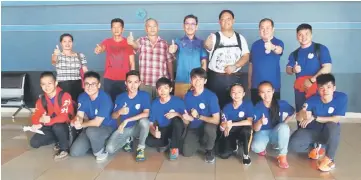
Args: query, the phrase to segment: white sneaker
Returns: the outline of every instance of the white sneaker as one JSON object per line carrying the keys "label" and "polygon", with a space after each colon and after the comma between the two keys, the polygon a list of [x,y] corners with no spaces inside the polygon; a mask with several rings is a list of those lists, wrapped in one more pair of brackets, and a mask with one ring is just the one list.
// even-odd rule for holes
{"label": "white sneaker", "polygon": [[100,154],[101,155],[96,156],[96,160],[98,161],[102,161],[107,159],[108,155],[108,152],[104,152]]}

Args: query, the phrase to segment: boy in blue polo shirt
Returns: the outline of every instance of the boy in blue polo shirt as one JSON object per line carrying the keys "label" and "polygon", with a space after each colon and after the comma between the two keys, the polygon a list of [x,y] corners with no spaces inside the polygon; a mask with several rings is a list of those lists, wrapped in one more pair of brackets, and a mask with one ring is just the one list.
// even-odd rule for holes
{"label": "boy in blue polo shirt", "polygon": [[170,160],[177,160],[179,153],[179,149],[181,141],[181,137],[183,132],[184,126],[182,119],[182,115],[185,110],[185,106],[183,100],[175,96],[171,96],[170,93],[172,90],[172,82],[168,79],[162,76],[156,83],[156,85],[158,96],[153,102],[151,107],[150,118],[150,131],[151,135],[147,139],[147,145],[151,147],[157,147],[158,151],[162,152],[166,150],[168,146],[170,138],[170,151],[169,156]]}
{"label": "boy in blue polo shirt", "polygon": [[145,161],[145,142],[149,132],[149,120],[148,120],[150,108],[150,97],[148,93],[144,91],[139,91],[139,87],[141,83],[140,76],[139,72],[135,70],[130,70],[126,75],[126,82],[127,92],[121,94],[117,96],[115,103],[116,103],[113,111],[112,116],[115,119],[120,119],[121,123],[118,128],[111,136],[107,144],[106,149],[110,154],[114,153],[118,150],[123,147],[128,143],[130,137],[139,137],[139,142],[136,154],[136,161]]}
{"label": "boy in blue polo shirt", "polygon": [[250,60],[248,76],[248,85],[251,90],[251,98],[254,105],[261,100],[260,96],[258,94],[258,86],[261,82],[266,81],[271,82],[275,89],[274,97],[278,100],[280,99],[281,78],[280,75],[280,59],[283,54],[284,47],[284,43],[280,40],[274,37],[274,23],[272,19],[265,18],[260,21],[259,26],[259,33],[261,38],[252,44],[250,56]]}
{"label": "boy in blue polo shirt", "polygon": [[[297,115],[297,119],[301,127],[292,134],[290,142],[290,149],[296,152],[302,153],[309,152],[309,158],[314,159],[320,159],[318,163],[318,169],[322,171],[331,171],[335,166],[334,160],[339,143],[340,137],[340,126],[339,122],[342,116],[345,116],[348,101],[346,93],[336,91],[335,80],[334,76],[331,74],[324,74],[317,77],[318,94],[308,99],[305,103],[302,110]],[[325,154],[325,158],[321,158]],[[327,147],[322,147],[323,144]],[[309,150],[311,146],[311,150]]]}
{"label": "boy in blue polo shirt", "polygon": [[215,158],[213,150],[216,138],[217,125],[219,124],[220,120],[220,109],[218,101],[216,94],[209,90],[204,87],[207,81],[207,74],[205,70],[201,68],[196,68],[191,71],[191,84],[193,88],[192,90],[187,92],[184,99],[186,106],[186,111],[183,115],[184,124],[188,125],[184,141],[183,150],[183,155],[187,157],[194,155],[197,151],[201,145],[205,147],[205,161],[208,163],[213,163],[215,160]]}
{"label": "boy in blue polo shirt", "polygon": [[82,156],[86,154],[89,149],[91,149],[95,157],[96,155],[96,160],[101,161],[107,158],[108,154],[105,150],[105,143],[113,131],[116,129],[117,125],[116,121],[111,117],[111,113],[113,108],[113,104],[110,96],[102,90],[100,90],[101,85],[100,82],[100,76],[97,72],[88,71],[84,76],[84,88],[85,92],[80,95],[78,99],[78,110],[76,118],[72,121],[72,125],[77,129],[83,128],[82,132],[79,135],[72,145],[70,151],[71,156]]}
{"label": "boy in blue polo shirt", "polygon": [[175,40],[175,42],[173,41],[169,48],[169,52],[176,55],[177,63],[177,71],[175,82],[175,90],[174,95],[183,98],[186,93],[190,88],[190,79],[189,75],[191,70],[194,68],[201,67],[205,70],[207,69],[207,62],[208,56],[206,51],[203,46],[203,40],[195,36],[196,32],[198,28],[198,18],[193,15],[187,15],[184,19],[184,23],[183,27],[185,32],[185,36],[181,38]]}

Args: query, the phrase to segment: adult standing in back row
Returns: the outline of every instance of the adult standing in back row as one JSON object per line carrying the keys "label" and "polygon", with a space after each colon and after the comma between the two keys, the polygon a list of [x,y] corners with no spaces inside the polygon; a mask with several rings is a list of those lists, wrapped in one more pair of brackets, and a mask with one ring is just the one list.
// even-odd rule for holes
{"label": "adult standing in back row", "polygon": [[126,91],[125,81],[126,77],[126,73],[131,70],[135,70],[134,53],[132,47],[127,43],[127,39],[121,36],[124,30],[124,22],[121,18],[116,18],[111,21],[111,26],[112,38],[104,39],[101,44],[97,44],[95,50],[95,54],[99,54],[106,51],[106,56],[104,78],[104,91],[110,95],[113,102],[116,100],[116,96]]}
{"label": "adult standing in back row", "polygon": [[214,34],[212,33],[207,39],[204,44],[204,46],[209,53],[209,66],[207,87],[216,94],[219,100],[219,104],[221,108],[227,103],[231,102],[231,99],[227,90],[232,84],[241,82],[239,70],[248,62],[249,58],[249,51],[247,43],[244,37],[233,30],[233,25],[235,21],[233,12],[229,10],[223,10],[219,15],[219,23],[221,27],[221,31]]}
{"label": "adult standing in back row", "polygon": [[260,21],[259,26],[259,32],[261,39],[257,40],[252,44],[251,51],[250,62],[248,72],[248,87],[251,88],[251,98],[254,105],[261,100],[261,97],[259,96],[258,87],[261,82],[266,81],[270,82],[275,89],[274,95],[276,100],[280,100],[280,89],[281,85],[280,68],[280,59],[283,53],[284,47],[284,43],[280,40],[274,37],[274,23],[272,19],[265,18]]}

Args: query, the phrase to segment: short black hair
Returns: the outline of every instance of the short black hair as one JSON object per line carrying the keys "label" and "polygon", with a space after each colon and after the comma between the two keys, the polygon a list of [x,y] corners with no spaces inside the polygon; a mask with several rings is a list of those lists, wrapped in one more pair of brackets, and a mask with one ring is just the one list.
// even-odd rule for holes
{"label": "short black hair", "polygon": [[198,19],[195,15],[191,14],[186,16],[185,16],[183,24],[184,23],[185,23],[187,19],[191,18],[195,19],[197,25],[198,23]]}
{"label": "short black hair", "polygon": [[126,74],[126,80],[129,76],[133,75],[138,77],[140,81],[140,75],[139,71],[135,70],[131,70],[127,73]]}
{"label": "short black hair", "polygon": [[245,90],[244,86],[240,83],[233,83],[229,88],[230,93],[231,91],[231,89],[236,86],[240,86],[243,90]]}
{"label": "short black hair", "polygon": [[196,68],[192,69],[191,74],[190,72],[190,77],[192,78],[196,76],[198,76],[202,78],[207,79],[207,73],[204,69],[199,67],[200,68]]}
{"label": "short black hair", "polygon": [[272,19],[268,18],[262,18],[264,19],[260,20],[259,25],[259,29],[261,25],[261,23],[262,23],[266,21],[270,21],[272,26],[273,27],[274,27],[274,23]]}
{"label": "short black hair", "polygon": [[55,80],[53,81],[56,81],[56,77],[52,72],[48,71],[45,71],[41,73],[40,78],[41,79],[44,77],[51,77]]}
{"label": "short black hair", "polygon": [[301,30],[305,30],[309,29],[312,33],[312,26],[310,24],[304,23],[302,24],[301,24],[297,27],[296,31],[297,33]]}
{"label": "short black hair", "polygon": [[111,20],[111,27],[113,27],[113,23],[121,23],[121,24],[124,29],[124,21],[122,19],[118,18],[115,18]]}
{"label": "short black hair", "polygon": [[68,33],[65,33],[60,36],[60,41],[61,43],[65,36],[66,37],[70,37],[73,42],[73,36],[72,35]]}
{"label": "short black hair", "polygon": [[92,71],[87,71],[84,75],[84,80],[87,78],[96,78],[100,83],[100,77],[99,73]]}
{"label": "short black hair", "polygon": [[274,90],[274,88],[273,84],[269,81],[264,81],[260,82],[258,86],[258,91],[260,87],[264,84],[269,84]]}
{"label": "short black hair", "polygon": [[171,80],[165,77],[162,77],[158,79],[156,83],[156,88],[157,90],[160,86],[164,85],[168,85],[171,89],[172,86],[172,84]]}
{"label": "short black hair", "polygon": [[220,21],[221,17],[224,13],[228,13],[231,14],[231,15],[234,20],[234,13],[230,10],[222,10],[220,14],[219,15],[219,19]]}
{"label": "short black hair", "polygon": [[334,85],[336,85],[335,77],[330,73],[326,73],[328,74],[322,74],[317,77],[316,80],[318,86],[322,86],[330,82]]}

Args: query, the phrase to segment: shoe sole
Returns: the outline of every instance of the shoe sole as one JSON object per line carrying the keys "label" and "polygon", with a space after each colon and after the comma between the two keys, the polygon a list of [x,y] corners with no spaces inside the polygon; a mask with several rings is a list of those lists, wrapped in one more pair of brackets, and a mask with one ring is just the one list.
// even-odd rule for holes
{"label": "shoe sole", "polygon": [[143,162],[147,159],[143,158],[145,159],[136,159],[136,162]]}
{"label": "shoe sole", "polygon": [[209,161],[205,160],[206,163],[213,164],[215,161],[215,159],[211,160],[213,161]]}

